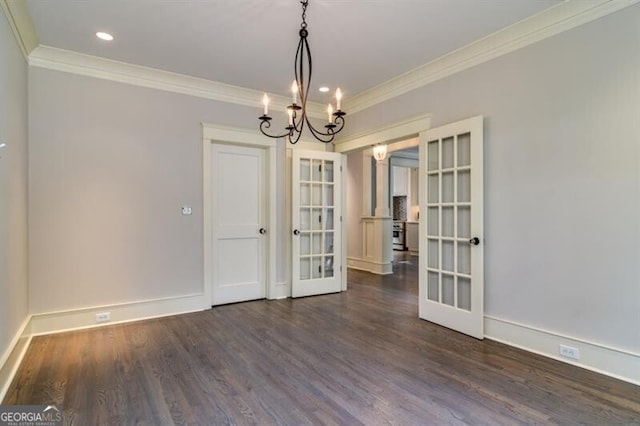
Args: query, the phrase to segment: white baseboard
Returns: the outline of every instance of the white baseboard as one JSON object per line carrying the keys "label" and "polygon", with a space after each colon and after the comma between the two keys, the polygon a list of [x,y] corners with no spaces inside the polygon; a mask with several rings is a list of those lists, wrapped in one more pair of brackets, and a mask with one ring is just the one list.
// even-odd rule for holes
{"label": "white baseboard", "polygon": [[[532,327],[493,317],[485,316],[484,322],[486,338],[535,353],[596,372],[638,385],[640,385],[640,354],[561,335],[557,333]],[[575,360],[559,355],[559,344],[579,349],[580,360]]]}
{"label": "white baseboard", "polygon": [[[23,325],[14,338],[6,352],[0,359],[0,404],[3,399],[20,365],[33,336],[97,327],[173,315],[202,311],[206,305],[204,301],[204,294],[196,294],[176,297],[126,303],[31,315],[25,321]],[[110,312],[111,321],[96,324],[96,314]]]}
{"label": "white baseboard", "polygon": [[[0,360],[0,402],[2,401],[14,377],[28,347],[32,336],[95,327],[199,311],[205,306],[203,293],[178,297],[96,307],[33,315],[28,317],[16,334],[9,347]],[[485,337],[506,344],[635,384],[640,386],[640,354],[630,352],[593,343],[497,318],[485,316]],[[572,360],[559,355],[559,344],[577,348],[580,352],[580,360]],[[349,258],[349,268],[368,270],[374,263],[365,261],[351,263],[362,259]],[[276,287],[278,293],[275,298],[289,298],[289,284],[280,282]],[[95,323],[95,314],[103,312],[111,312],[111,321],[99,324]]]}
{"label": "white baseboard", "polygon": [[274,294],[270,295],[269,299],[271,300],[280,299],[285,299],[290,297],[291,293],[291,287],[289,282],[281,282],[283,283],[278,283],[275,285],[275,289]]}
{"label": "white baseboard", "polygon": [[392,263],[382,263],[364,259],[352,257],[347,257],[347,267],[354,269],[370,272],[375,274],[384,275],[392,274]]}
{"label": "white baseboard", "polygon": [[[205,310],[204,293],[191,295],[151,300],[102,306],[33,315],[31,321],[31,335],[40,335],[87,328],[102,326],[186,313]],[[96,314],[109,312],[111,317],[110,321],[102,323],[96,323]]]}
{"label": "white baseboard", "polygon": [[12,340],[7,350],[0,360],[0,404],[1,404],[16,373],[22,361],[31,340],[30,326],[31,322],[31,315],[25,319],[25,321]]}

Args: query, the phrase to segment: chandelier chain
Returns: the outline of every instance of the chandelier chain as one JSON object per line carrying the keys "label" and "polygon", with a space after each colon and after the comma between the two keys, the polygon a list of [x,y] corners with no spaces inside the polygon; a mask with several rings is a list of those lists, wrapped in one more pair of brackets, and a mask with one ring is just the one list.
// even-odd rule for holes
{"label": "chandelier chain", "polygon": [[303,0],[299,2],[302,4],[302,20],[301,27],[302,29],[306,29],[307,25],[306,20],[306,9],[308,5],[308,0]]}

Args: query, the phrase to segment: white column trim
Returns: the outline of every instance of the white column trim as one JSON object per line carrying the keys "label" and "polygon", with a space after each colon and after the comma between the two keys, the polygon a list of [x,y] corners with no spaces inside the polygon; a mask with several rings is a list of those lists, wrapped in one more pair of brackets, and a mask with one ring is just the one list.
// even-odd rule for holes
{"label": "white column trim", "polygon": [[376,196],[375,217],[390,217],[389,194],[390,196],[389,180],[390,170],[388,157],[384,160],[376,162]]}
{"label": "white column trim", "polygon": [[362,197],[361,216],[371,216],[373,212],[372,197],[372,162],[373,156],[372,149],[362,150]]}

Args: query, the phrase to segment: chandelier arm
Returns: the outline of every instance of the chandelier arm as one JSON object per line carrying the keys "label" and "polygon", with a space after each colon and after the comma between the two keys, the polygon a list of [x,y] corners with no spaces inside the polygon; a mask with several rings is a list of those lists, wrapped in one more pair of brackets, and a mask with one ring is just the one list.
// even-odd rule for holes
{"label": "chandelier arm", "polygon": [[329,143],[333,141],[335,137],[335,133],[332,128],[328,128],[326,133],[321,131],[317,129],[307,120],[307,124],[310,131],[316,139],[324,143]]}
{"label": "chandelier arm", "polygon": [[301,132],[302,128],[300,127],[301,121],[295,109],[293,109],[292,118],[292,124],[288,127],[292,127],[291,128],[290,132]]}
{"label": "chandelier arm", "polygon": [[285,133],[281,135],[272,135],[266,132],[265,127],[267,129],[271,127],[271,122],[270,124],[271,117],[265,116],[260,116],[261,122],[259,127],[262,134],[271,138],[278,139],[282,138],[288,135],[292,132]]}
{"label": "chandelier arm", "polygon": [[293,132],[293,131],[289,134],[288,139],[290,144],[295,144],[300,140],[304,126],[304,123],[301,119],[300,127],[300,131]]}
{"label": "chandelier arm", "polygon": [[[294,71],[297,88],[301,104],[300,108],[302,113],[299,118],[297,112],[294,108],[293,115],[293,124],[295,131],[301,133],[303,128],[304,116],[306,109],[306,100],[303,93],[302,88],[300,74],[302,73],[303,49],[305,39],[302,35],[302,30],[300,30],[301,36],[296,51],[294,63]],[[300,64],[300,72],[298,69],[298,64]],[[300,138],[296,137],[296,142]]]}
{"label": "chandelier arm", "polygon": [[326,132],[316,129],[307,119],[307,123],[311,131],[316,135],[327,136],[331,136],[336,134],[340,132],[343,128],[345,124],[344,116],[345,114],[341,112],[333,112],[334,120],[330,125],[326,125],[327,130]]}
{"label": "chandelier arm", "polygon": [[[302,87],[302,93],[304,109],[306,116],[306,106],[308,98],[309,91],[311,86],[312,74],[312,58],[308,40],[305,36],[302,48],[304,49],[301,59],[300,63],[301,71],[304,71],[303,65],[304,65],[303,59],[306,50],[306,55],[308,67],[308,75],[306,79],[305,86]],[[302,72],[300,77],[304,78],[304,73]]]}
{"label": "chandelier arm", "polygon": [[294,62],[294,74],[296,83],[298,86],[298,91],[301,96],[301,103],[304,107],[305,98],[302,96],[302,92],[300,85],[302,81],[301,77],[303,73],[302,63],[303,61],[304,45],[306,38],[301,35],[296,51]]}
{"label": "chandelier arm", "polygon": [[290,144],[295,144],[300,140],[304,127],[305,119],[302,115],[299,121],[299,130],[296,124],[295,128],[291,128],[288,138]]}
{"label": "chandelier arm", "polygon": [[298,46],[298,50],[296,56],[296,61],[294,65],[295,77],[300,97],[301,107],[301,114],[300,119],[301,127],[300,132],[302,129],[302,124],[306,118],[306,107],[308,91],[309,81],[305,81],[304,72],[304,49],[306,42],[306,38],[301,35],[301,38]]}
{"label": "chandelier arm", "polygon": [[345,114],[338,114],[334,113],[335,117],[333,123],[338,127],[332,131],[335,133],[339,133],[343,128],[345,124],[344,115]]}

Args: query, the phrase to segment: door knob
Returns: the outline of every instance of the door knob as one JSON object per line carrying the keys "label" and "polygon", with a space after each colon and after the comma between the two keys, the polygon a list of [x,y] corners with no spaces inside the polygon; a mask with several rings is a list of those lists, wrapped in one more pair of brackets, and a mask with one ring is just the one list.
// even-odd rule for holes
{"label": "door knob", "polygon": [[266,234],[266,229],[264,228],[260,228],[259,233],[263,235]]}
{"label": "door knob", "polygon": [[469,242],[472,245],[479,245],[480,241],[478,237],[474,237],[470,239]]}
{"label": "door knob", "polygon": [[293,234],[297,236],[298,234],[299,236],[300,232],[298,229],[294,229],[293,232]]}

